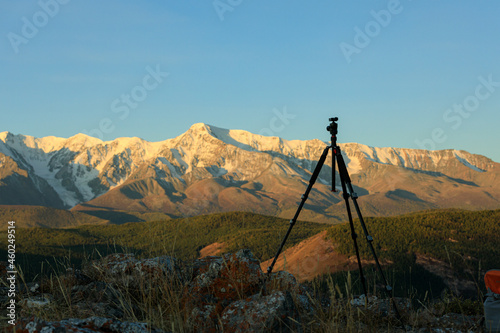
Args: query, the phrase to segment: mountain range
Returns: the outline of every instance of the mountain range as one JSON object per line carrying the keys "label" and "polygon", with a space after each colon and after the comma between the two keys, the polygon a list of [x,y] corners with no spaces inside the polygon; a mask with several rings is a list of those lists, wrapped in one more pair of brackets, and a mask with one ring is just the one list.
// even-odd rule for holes
{"label": "mountain range", "polygon": [[[53,137],[37,138],[5,132],[0,133],[0,205],[36,205],[89,213],[116,211],[161,212],[172,217],[178,217],[228,211],[245,211],[288,218],[292,216],[305,190],[318,159],[328,143],[318,140],[285,140],[278,137],[267,137],[240,130],[228,130],[198,122],[180,136],[160,142],[149,142],[139,138],[120,138],[107,142],[80,133],[68,139]],[[459,150],[443,150],[437,151],[397,148],[378,148],[356,143],[342,143],[341,148],[364,215],[392,215],[433,208],[495,209],[500,207],[500,164],[486,157]],[[337,222],[346,216],[341,192],[331,192],[331,159],[329,155],[300,217],[309,221]],[[341,187],[337,176],[337,188]]]}

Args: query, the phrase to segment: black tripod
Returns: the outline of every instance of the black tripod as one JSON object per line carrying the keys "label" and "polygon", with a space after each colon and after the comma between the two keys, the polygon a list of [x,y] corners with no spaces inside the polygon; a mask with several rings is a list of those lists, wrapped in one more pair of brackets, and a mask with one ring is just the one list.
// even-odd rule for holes
{"label": "black tripod", "polygon": [[388,284],[380,264],[374,248],[372,244],[373,238],[368,232],[359,207],[357,201],[358,196],[354,191],[340,148],[337,144],[338,123],[337,125],[338,117],[328,119],[331,123],[327,128],[331,135],[331,146],[327,146],[324,150],[312,175],[307,188],[301,198],[302,200],[299,205],[294,217],[290,221],[290,226],[271,264],[267,270],[266,281],[270,276],[274,266],[292,230],[314,184],[319,174],[328,154],[330,147],[333,151],[332,158],[332,191],[336,192],[335,185],[335,160],[337,161],[340,179],[341,184],[350,226],[351,234],[354,245],[360,274],[360,278],[365,295],[368,296],[366,282],[363,272],[357,241],[357,235],[355,231],[349,200],[350,196],[353,203],[369,246],[384,284],[387,293],[391,299],[394,307],[397,318],[401,318],[392,294],[392,287]]}

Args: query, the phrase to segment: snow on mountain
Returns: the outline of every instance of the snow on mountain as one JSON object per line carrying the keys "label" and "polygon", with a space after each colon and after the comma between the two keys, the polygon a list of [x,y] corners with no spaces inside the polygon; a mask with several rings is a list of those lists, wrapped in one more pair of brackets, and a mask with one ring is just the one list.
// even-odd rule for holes
{"label": "snow on mountain", "polygon": [[[282,210],[288,202],[283,193],[283,189],[302,191],[327,143],[317,140],[285,140],[278,137],[267,137],[240,130],[228,130],[198,122],[178,137],[158,142],[149,142],[136,137],[104,141],[82,134],[78,134],[68,139],[52,137],[37,138],[5,132],[0,132],[0,154],[12,158],[20,170],[24,170],[43,196],[49,186],[55,191],[67,208],[93,200],[103,195],[140,191],[141,194],[127,195],[134,198],[150,197],[151,193],[155,193],[154,205],[158,205],[163,195],[167,195],[173,203],[181,200],[183,204],[200,205],[193,197],[189,189],[200,181],[217,179],[218,185],[210,182],[213,191],[241,187],[246,201],[265,202]],[[485,157],[455,150],[432,151],[398,148],[380,148],[354,143],[340,144],[351,176],[355,176],[367,194],[378,192],[381,180],[389,176],[392,188],[398,184],[394,179],[394,172],[384,171],[386,167],[398,167],[398,175],[408,176],[403,170],[433,172],[434,177],[464,178],[464,182],[486,181],[478,175],[499,169],[497,164]],[[325,192],[331,176],[331,159],[327,158],[318,182],[326,186],[317,193],[318,205],[333,194]],[[230,195],[221,193],[213,205],[237,204],[235,194]],[[0,170],[5,163],[0,161]],[[108,201],[116,202],[116,198]]]}
{"label": "snow on mountain", "polygon": [[480,172],[485,172],[485,170],[481,169],[475,165],[474,165],[467,159],[469,154],[463,151],[460,151],[454,150],[453,153],[456,159],[462,163],[466,166],[470,168],[475,171]]}

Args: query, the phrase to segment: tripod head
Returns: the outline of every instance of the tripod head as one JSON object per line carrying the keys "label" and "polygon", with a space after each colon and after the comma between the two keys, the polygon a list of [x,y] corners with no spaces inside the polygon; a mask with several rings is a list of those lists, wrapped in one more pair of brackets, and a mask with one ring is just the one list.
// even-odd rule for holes
{"label": "tripod head", "polygon": [[338,132],[338,125],[336,122],[338,121],[338,117],[333,117],[335,118],[329,118],[330,123],[331,122],[329,126],[326,127],[327,131],[329,131],[332,136],[336,136]]}

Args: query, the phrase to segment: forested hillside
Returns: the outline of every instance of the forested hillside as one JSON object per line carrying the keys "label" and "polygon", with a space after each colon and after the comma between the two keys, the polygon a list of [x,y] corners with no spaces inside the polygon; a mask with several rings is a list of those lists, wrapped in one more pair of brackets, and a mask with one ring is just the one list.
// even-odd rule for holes
{"label": "forested hillside", "polygon": [[[392,217],[374,217],[364,218],[370,235],[373,236],[375,249],[380,258],[399,262],[406,260],[414,260],[415,255],[426,255],[449,263],[456,268],[463,268],[465,264],[475,263],[480,264],[483,269],[500,267],[500,210],[475,211],[475,212],[459,210],[433,210]],[[342,224],[331,227],[328,232],[329,237],[338,245],[338,249],[341,253],[348,254],[354,253],[349,225]],[[372,257],[358,220],[356,220],[355,225],[362,256],[368,259]]]}
{"label": "forested hillside", "polygon": [[[45,271],[56,262],[63,262],[78,267],[83,260],[95,259],[113,252],[130,252],[144,258],[162,255],[171,255],[184,260],[198,258],[202,249],[215,243],[222,244],[220,252],[235,252],[240,249],[249,248],[262,262],[273,257],[289,226],[288,220],[249,213],[223,213],[187,218],[115,225],[85,225],[67,229],[31,228],[16,228],[16,262],[28,276],[36,276],[40,271],[43,263]],[[432,260],[463,277],[474,275],[476,280],[481,280],[480,271],[500,267],[500,210],[486,211],[435,210],[392,217],[366,217],[366,224],[370,233],[374,238],[375,250],[394,282],[400,271],[407,278],[410,271],[413,280],[424,277],[428,280],[433,276],[420,260]],[[354,252],[348,223],[333,226],[325,224],[297,221],[285,248],[292,247],[326,229],[332,242],[334,251],[352,258]],[[372,260],[359,221],[355,221],[362,258]],[[6,236],[0,238],[1,248],[6,249]],[[430,287],[428,282],[421,290]],[[409,280],[407,285],[416,283]],[[6,256],[4,249],[2,256]]]}
{"label": "forested hillside", "polygon": [[[39,228],[16,228],[16,237],[17,261],[26,272],[36,274],[42,262],[47,261],[52,263],[56,260],[70,261],[77,265],[85,258],[96,258],[112,252],[134,252],[140,257],[148,257],[160,255],[171,255],[181,259],[192,259],[200,256],[199,249],[216,242],[225,244],[224,250],[229,252],[244,248],[250,248],[259,259],[267,259],[273,256],[289,225],[288,220],[249,213],[235,212],[161,221],[134,223],[128,223],[121,225],[85,225],[74,228],[59,229]],[[326,229],[329,225],[307,222],[300,222],[296,226],[287,243],[287,247],[295,244],[306,238]],[[2,249],[6,249],[6,235],[0,241]],[[2,250],[2,256],[6,257],[5,250]]]}

